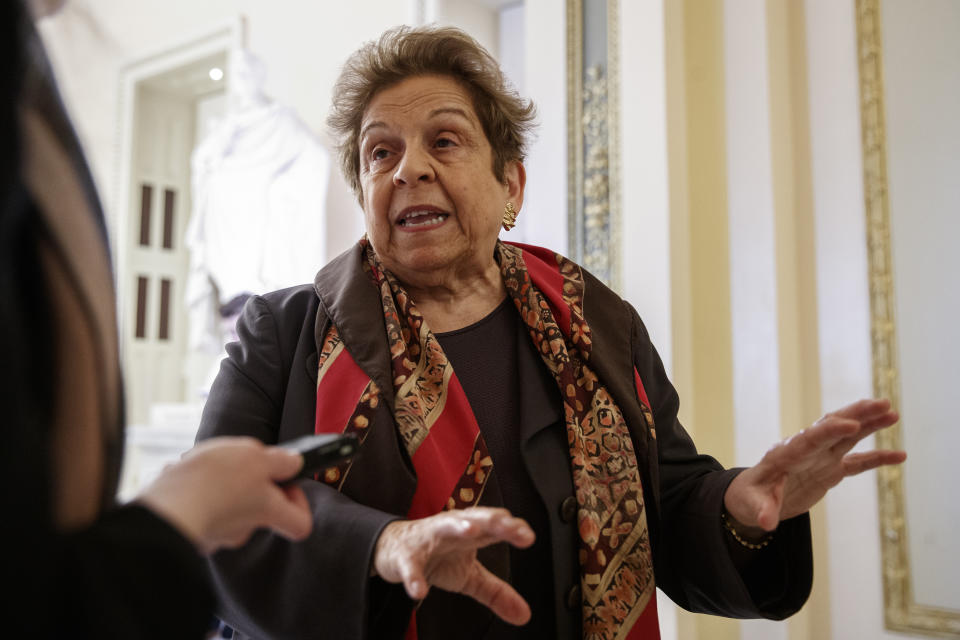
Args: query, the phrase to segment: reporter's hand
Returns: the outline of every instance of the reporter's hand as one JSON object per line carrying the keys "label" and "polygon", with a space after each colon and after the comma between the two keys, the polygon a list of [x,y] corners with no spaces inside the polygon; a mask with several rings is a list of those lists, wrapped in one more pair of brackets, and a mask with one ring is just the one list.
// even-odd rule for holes
{"label": "reporter's hand", "polygon": [[724,497],[724,505],[728,512],[739,524],[768,531],[775,529],[779,522],[806,512],[844,478],[881,466],[902,463],[907,455],[902,451],[879,450],[849,453],[858,442],[879,430],[893,425],[898,419],[898,414],[892,410],[888,400],[861,400],[824,416],[809,428],[776,445],[767,452],[758,464],[743,471],[731,483]]}
{"label": "reporter's hand", "polygon": [[446,511],[423,519],[392,522],[385,527],[377,542],[374,558],[374,571],[387,582],[403,584],[409,596],[417,601],[425,598],[431,586],[469,596],[486,606],[508,623],[521,626],[530,620],[531,612],[528,604],[511,586],[487,570],[477,559],[477,549],[503,541],[523,549],[534,543],[535,533],[524,520],[514,517],[505,509],[475,507],[471,509]]}
{"label": "reporter's hand", "polygon": [[152,484],[139,495],[137,500],[167,519],[179,529],[205,554],[222,547],[235,547],[244,543],[257,528],[266,527],[289,539],[298,540],[305,538],[312,528],[312,516],[305,494],[296,483],[281,487],[276,483],[296,476],[303,464],[302,456],[281,448],[267,446],[255,439],[246,437],[219,437],[204,441],[186,453],[178,462],[167,467]]}

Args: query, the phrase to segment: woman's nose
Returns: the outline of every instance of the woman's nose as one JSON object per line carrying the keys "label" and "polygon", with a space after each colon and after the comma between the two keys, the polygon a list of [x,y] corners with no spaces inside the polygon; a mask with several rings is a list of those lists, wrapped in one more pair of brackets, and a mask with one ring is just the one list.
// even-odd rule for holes
{"label": "woman's nose", "polygon": [[432,182],[436,175],[428,154],[408,146],[397,166],[393,178],[394,185],[406,185],[410,186],[422,182]]}

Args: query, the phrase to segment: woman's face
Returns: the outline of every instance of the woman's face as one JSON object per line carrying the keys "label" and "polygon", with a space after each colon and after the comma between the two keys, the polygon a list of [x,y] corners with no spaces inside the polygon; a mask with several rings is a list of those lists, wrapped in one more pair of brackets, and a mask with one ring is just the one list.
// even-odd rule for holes
{"label": "woman's face", "polygon": [[473,269],[488,269],[493,263],[493,253],[506,201],[512,202],[518,211],[522,202],[524,171],[519,161],[505,166],[505,185],[494,177],[492,150],[466,90],[449,76],[414,76],[375,94],[362,118],[360,141],[360,179],[367,234],[383,264],[403,282],[424,286],[444,282],[449,275],[468,276]]}

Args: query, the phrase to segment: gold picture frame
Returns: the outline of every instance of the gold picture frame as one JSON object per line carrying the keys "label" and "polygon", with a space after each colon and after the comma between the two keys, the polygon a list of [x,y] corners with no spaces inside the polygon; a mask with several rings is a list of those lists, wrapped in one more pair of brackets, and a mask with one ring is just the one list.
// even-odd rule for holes
{"label": "gold picture frame", "polygon": [[[864,174],[864,191],[867,225],[874,391],[875,397],[889,398],[895,408],[900,406],[901,387],[898,365],[888,191],[883,61],[880,0],[856,0],[857,47],[860,82],[860,100]],[[884,466],[878,470],[878,490],[885,620],[887,628],[897,631],[960,639],[960,612],[919,604],[914,599],[908,541],[903,466]],[[903,440],[901,423],[877,433],[877,447],[884,449],[901,449]]]}
{"label": "gold picture frame", "polygon": [[[619,139],[619,0],[566,0],[568,187],[568,254],[614,290],[619,290],[621,281],[621,207]],[[596,6],[600,1],[605,12],[605,63],[584,71],[584,1]]]}

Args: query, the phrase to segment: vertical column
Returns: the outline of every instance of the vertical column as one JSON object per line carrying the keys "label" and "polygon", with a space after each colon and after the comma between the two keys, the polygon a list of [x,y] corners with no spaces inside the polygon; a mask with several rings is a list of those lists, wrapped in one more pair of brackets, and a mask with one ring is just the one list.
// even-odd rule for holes
{"label": "vertical column", "polygon": [[[776,250],[771,155],[771,140],[765,0],[736,0],[724,4],[724,60],[726,80],[727,180],[729,214],[730,278],[733,367],[733,398],[735,422],[735,459],[737,465],[750,465],[757,461],[771,444],[780,439],[779,372],[779,352],[777,323]],[[762,636],[751,634],[743,638]]]}
{"label": "vertical column", "polygon": [[[734,463],[733,429],[734,417],[733,405],[729,233],[727,185],[723,0],[685,0],[680,10],[670,1],[671,12],[681,11],[680,26],[667,26],[672,36],[678,29],[682,39],[682,86],[668,85],[683,96],[671,96],[671,103],[682,102],[683,123],[669,125],[669,131],[680,135],[670,142],[670,153],[671,181],[672,208],[678,206],[672,245],[685,262],[672,261],[678,274],[674,279],[675,312],[683,313],[674,324],[677,368],[676,382],[681,395],[685,425],[692,432],[699,449],[717,457],[726,466]],[[692,616],[685,614],[680,617],[681,637],[733,640],[739,638],[739,622],[710,616]]]}
{"label": "vertical column", "polygon": [[734,415],[733,409],[730,258],[728,207],[723,32],[723,4],[721,0],[685,0],[684,21],[686,116],[686,179],[688,191],[689,229],[690,283],[691,348],[693,369],[691,392],[685,394],[692,406],[690,427],[695,433],[698,446],[716,457],[725,465],[734,464],[735,454],[732,440]]}
{"label": "vertical column", "polygon": [[[725,45],[728,187],[730,212],[731,288],[736,464],[753,465],[773,442],[793,434],[816,419],[820,409],[816,348],[816,303],[813,264],[812,215],[810,209],[810,167],[803,9],[781,0],[728,0],[725,7]],[[786,622],[743,621],[740,636],[745,640],[824,637],[810,634],[824,626],[803,613]],[[818,613],[827,614],[826,596],[827,581],[819,581],[810,604],[819,603]],[[823,516],[814,515],[814,530],[824,530]],[[823,539],[815,540],[821,560],[826,554]]]}
{"label": "vertical column", "polygon": [[[767,44],[769,63],[771,158],[777,274],[776,285],[777,290],[781,437],[787,437],[813,423],[821,414],[815,258],[810,143],[809,82],[807,68],[806,20],[803,4],[792,0],[767,0]],[[817,640],[830,638],[829,624],[830,610],[829,602],[830,582],[824,574],[818,572],[811,594],[802,611],[789,619],[787,626],[789,640]],[[827,521],[824,504],[819,504],[811,512],[814,567],[828,567]]]}
{"label": "vertical column", "polygon": [[[777,266],[771,148],[772,142],[765,0],[727,0],[724,7],[724,48],[727,181],[729,223],[731,320],[735,465],[748,466],[760,459],[770,444],[780,439],[780,394],[777,292]],[[760,620],[743,620],[740,629],[740,640],[787,640],[786,624]]]}

